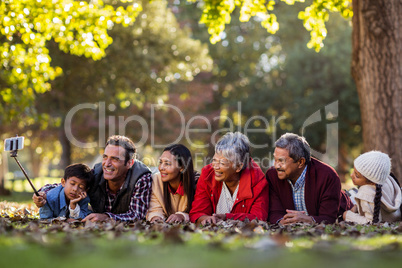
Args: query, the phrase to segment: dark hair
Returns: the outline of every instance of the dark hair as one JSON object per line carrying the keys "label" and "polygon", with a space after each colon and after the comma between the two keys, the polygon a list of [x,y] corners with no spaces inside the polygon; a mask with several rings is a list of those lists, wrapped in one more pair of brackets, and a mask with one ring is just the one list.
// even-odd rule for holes
{"label": "dark hair", "polygon": [[284,133],[275,143],[275,147],[277,147],[288,150],[289,152],[289,156],[296,162],[302,158],[304,158],[307,166],[310,163],[311,159],[310,147],[308,143],[304,137],[291,133]]}
{"label": "dark hair", "polygon": [[126,163],[132,159],[135,159],[136,148],[134,143],[127,137],[119,135],[114,135],[110,137],[109,137],[106,143],[106,146],[109,145],[119,146],[125,149],[125,165],[128,164]]}
{"label": "dark hair", "polygon": [[[188,213],[191,209],[192,203],[194,199],[195,187],[195,175],[193,165],[193,161],[191,153],[187,147],[181,144],[174,144],[165,148],[162,152],[168,151],[175,157],[177,161],[179,166],[184,169],[179,174],[184,190],[188,200],[187,207],[185,212]],[[169,182],[163,182],[163,190],[164,202],[168,216],[174,213],[171,203],[171,198],[169,192]]]}
{"label": "dark hair", "polygon": [[64,176],[63,177],[65,181],[72,177],[76,177],[84,181],[87,189],[89,188],[93,180],[94,176],[91,169],[88,165],[84,164],[74,164],[67,166],[64,172]]}
{"label": "dark hair", "polygon": [[376,193],[374,199],[374,208],[373,223],[377,223],[379,222],[379,218],[381,205],[382,189],[382,185],[378,184],[376,184]]}

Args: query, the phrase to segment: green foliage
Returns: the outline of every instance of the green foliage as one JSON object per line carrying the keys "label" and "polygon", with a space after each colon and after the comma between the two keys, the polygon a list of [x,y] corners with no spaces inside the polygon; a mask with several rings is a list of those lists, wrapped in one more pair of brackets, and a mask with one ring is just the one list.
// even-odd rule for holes
{"label": "green foliage", "polygon": [[[239,21],[244,22],[249,21],[251,17],[255,17],[268,32],[272,34],[276,33],[279,28],[276,16],[273,12],[276,1],[257,0],[253,1],[245,0],[228,1],[205,0],[202,3],[203,13],[201,17],[200,22],[206,25],[211,36],[210,41],[214,44],[222,39],[221,35],[225,29],[225,25],[230,23],[232,15],[236,7],[240,9],[240,14]],[[351,0],[313,0],[312,3],[299,13],[299,19],[303,20],[304,27],[310,32],[311,38],[307,45],[309,48],[313,48],[318,52],[322,47],[327,33],[325,24],[328,20],[330,12],[339,12],[343,17],[348,18],[352,17],[353,13],[351,9]],[[306,0],[280,0],[289,5],[293,5],[297,2],[303,2]],[[195,2],[198,0],[187,0],[190,2]]]}
{"label": "green foliage", "polygon": [[[140,116],[149,122],[151,103],[166,101],[169,88],[175,88],[178,81],[191,81],[199,73],[209,71],[212,65],[212,60],[208,54],[208,49],[207,45],[191,38],[191,29],[179,24],[171,10],[167,6],[167,1],[144,1],[138,2],[143,10],[134,24],[127,27],[117,25],[107,32],[114,42],[105,50],[105,56],[99,60],[68,54],[60,50],[58,44],[53,41],[48,42],[47,47],[53,63],[63,69],[64,73],[51,82],[52,90],[36,96],[33,108],[40,115],[33,120],[18,120],[18,125],[22,132],[26,129],[30,130],[30,137],[41,137],[42,144],[31,145],[48,147],[52,141],[56,142],[63,141],[59,133],[64,131],[64,121],[68,112],[79,104],[88,103],[95,104],[103,102],[106,121],[109,115],[116,117],[116,124],[106,122],[105,131],[101,127],[99,121],[100,110],[86,109],[80,110],[75,114],[71,127],[75,138],[83,142],[97,142],[100,132],[113,133],[118,133],[130,136],[136,141],[140,141],[144,130],[133,121],[120,132],[118,118],[127,118],[135,114]],[[98,155],[98,148],[86,149],[72,147],[70,151],[63,147],[63,157],[71,157],[76,161],[91,161],[86,157]],[[63,146],[69,146],[67,142]]]}
{"label": "green foliage", "polygon": [[[277,11],[278,21],[283,27],[274,35],[267,35],[256,18],[251,19],[247,22],[240,22],[240,9],[232,14],[232,23],[226,27],[222,35],[222,42],[209,46],[210,55],[214,60],[214,68],[211,76],[204,80],[205,84],[214,85],[213,98],[207,108],[197,113],[207,114],[214,110],[222,116],[227,116],[229,120],[222,120],[213,130],[230,128],[230,120],[236,125],[230,131],[244,131],[246,126],[251,130],[247,135],[252,143],[252,156],[261,159],[271,156],[275,140],[286,131],[301,134],[301,127],[309,116],[333,102],[338,101],[339,113],[335,121],[322,121],[307,127],[304,134],[312,147],[317,151],[321,152],[327,136],[326,129],[327,123],[339,123],[339,139],[341,146],[346,147],[346,155],[361,142],[360,116],[357,92],[350,73],[351,43],[351,27],[349,22],[337,14],[333,14],[327,24],[329,34],[326,45],[319,54],[305,46],[308,36],[302,25],[297,23],[297,15],[301,6],[290,6],[283,4]],[[181,20],[187,21],[191,18],[199,18],[193,6],[182,4],[183,10],[179,15],[189,14]],[[199,25],[194,21],[194,32],[196,37],[207,43],[209,37],[205,33],[204,25]],[[261,163],[266,169],[270,163]],[[240,101],[242,110],[237,107]]]}
{"label": "green foliage", "polygon": [[325,24],[328,21],[330,12],[338,12],[345,18],[350,18],[353,16],[353,12],[351,9],[351,0],[316,0],[303,11],[299,12],[299,19],[303,20],[303,25],[310,33],[311,38],[307,45],[310,48],[314,48],[318,52],[323,46],[323,41],[327,34],[327,30]]}
{"label": "green foliage", "polygon": [[[339,114],[336,120],[339,124],[339,139],[342,146],[346,146],[349,154],[352,148],[358,146],[361,141],[360,117],[358,96],[350,72],[350,61],[352,52],[351,37],[352,31],[350,23],[337,14],[332,15],[327,24],[327,28],[330,33],[328,37],[326,46],[322,48],[321,52],[317,53],[305,47],[306,39],[302,27],[290,28],[295,18],[291,18],[296,8],[289,8],[289,18],[285,17],[281,23],[287,26],[277,34],[281,39],[286,41],[282,42],[283,48],[286,55],[286,63],[283,69],[287,76],[284,81],[282,94],[287,96],[284,106],[290,107],[292,118],[289,118],[294,132],[299,132],[305,120],[316,111],[333,102],[338,101]],[[307,127],[305,135],[310,144],[314,148],[318,148],[325,143],[326,133],[326,124],[334,122],[322,120],[318,123]]]}
{"label": "green foliage", "polygon": [[[79,104],[104,102],[107,115],[125,117],[138,114],[144,118],[149,118],[149,108],[147,104],[166,101],[168,89],[174,87],[177,81],[190,81],[199,73],[209,71],[212,65],[212,60],[209,56],[207,45],[191,38],[191,29],[178,23],[173,13],[167,6],[167,1],[149,1],[135,1],[142,10],[135,23],[126,27],[122,25],[115,25],[107,31],[107,37],[114,42],[103,50],[102,59],[98,60],[93,57],[89,58],[61,50],[58,42],[54,38],[48,41],[45,48],[52,60],[51,65],[63,70],[63,74],[48,82],[52,89],[42,94],[33,94],[31,102],[27,104],[30,110],[21,110],[15,109],[15,114],[21,115],[6,123],[6,114],[1,116],[5,124],[1,126],[4,132],[13,127],[13,134],[18,126],[19,132],[30,138],[36,137],[42,141],[31,145],[32,149],[40,146],[48,148],[45,152],[56,152],[50,145],[63,140],[59,133],[64,131],[64,120],[68,112]],[[98,111],[87,109],[83,112],[78,112],[74,117],[72,128],[75,137],[84,142],[96,141],[99,136],[100,127],[98,121]],[[74,161],[88,161],[85,157],[99,154],[96,148],[84,150],[80,148],[74,148],[70,151],[63,146],[63,153],[66,158],[74,155]],[[122,134],[129,135],[135,140],[139,140],[142,134],[142,129],[131,123]],[[121,4],[119,1],[106,0],[116,12]],[[108,133],[109,125],[106,121],[106,132]],[[48,157],[43,152],[40,158]],[[21,95],[14,93],[14,98]],[[116,109],[109,109],[110,105]],[[117,125],[115,134],[119,130]],[[31,156],[38,156],[35,152]],[[7,103],[7,109],[11,106]],[[53,156],[52,160],[58,158]]]}
{"label": "green foliage", "polygon": [[49,41],[53,40],[61,51],[98,60],[105,55],[105,49],[113,42],[108,32],[115,24],[132,25],[142,8],[139,4],[132,1],[121,1],[131,3],[116,7],[106,5],[100,0],[88,2],[71,0],[57,1],[23,0],[5,0],[0,3],[0,63],[1,67],[0,76],[0,112],[5,120],[12,118],[20,114],[22,109],[29,108],[37,94],[49,91],[51,87],[49,82],[62,74],[62,68],[50,64],[52,60],[49,54],[48,45]]}

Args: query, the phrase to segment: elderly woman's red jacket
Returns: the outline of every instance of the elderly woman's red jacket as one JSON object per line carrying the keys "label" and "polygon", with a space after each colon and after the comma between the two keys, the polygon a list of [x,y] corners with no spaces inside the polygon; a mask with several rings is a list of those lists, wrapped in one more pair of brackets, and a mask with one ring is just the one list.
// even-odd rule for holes
{"label": "elderly woman's red jacket", "polygon": [[[231,212],[226,214],[226,219],[244,220],[247,218],[250,220],[256,219],[266,221],[268,216],[269,200],[269,194],[268,183],[263,172],[257,164],[251,159],[249,166],[242,171],[240,175],[239,187],[237,197]],[[216,212],[217,203],[218,203],[222,188],[222,182],[215,181],[215,172],[211,164],[209,164],[202,169],[200,178],[198,180],[196,192],[190,213],[190,219],[193,223],[202,216],[206,215],[210,216]]]}

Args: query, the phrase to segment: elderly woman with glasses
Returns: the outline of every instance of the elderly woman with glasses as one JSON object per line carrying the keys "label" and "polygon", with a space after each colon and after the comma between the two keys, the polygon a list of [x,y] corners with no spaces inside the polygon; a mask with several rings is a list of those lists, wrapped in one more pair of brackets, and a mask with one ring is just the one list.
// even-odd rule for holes
{"label": "elderly woman with glasses", "polygon": [[268,183],[263,172],[260,168],[250,157],[250,147],[248,138],[244,135],[238,132],[234,133],[229,132],[220,139],[215,147],[215,154],[211,163],[203,168],[197,186],[196,192],[190,213],[190,220],[195,223],[205,225],[228,219],[241,220],[249,219],[250,220],[256,219],[266,221],[268,216],[268,208],[269,196]]}

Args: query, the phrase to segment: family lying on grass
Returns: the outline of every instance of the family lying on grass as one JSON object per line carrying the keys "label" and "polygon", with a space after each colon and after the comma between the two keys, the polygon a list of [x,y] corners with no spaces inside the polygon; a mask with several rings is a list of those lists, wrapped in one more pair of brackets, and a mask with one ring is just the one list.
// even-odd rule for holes
{"label": "family lying on grass", "polygon": [[159,222],[178,223],[190,221],[202,225],[211,224],[228,219],[242,220],[253,219],[286,225],[299,222],[310,223],[331,223],[342,220],[358,223],[392,222],[401,220],[401,188],[397,180],[391,173],[391,159],[385,154],[375,150],[361,155],[354,161],[353,182],[359,188],[355,196],[350,198],[348,193],[342,190],[340,180],[335,170],[328,165],[310,156],[310,146],[304,138],[292,133],[283,134],[275,143],[274,164],[265,175],[250,155],[250,146],[248,138],[239,132],[233,133],[229,132],[217,142],[212,162],[203,168],[200,175],[194,171],[191,153],[184,145],[174,144],[164,149],[159,161],[159,173],[153,175],[148,167],[135,158],[136,149],[134,144],[129,138],[122,136],[113,136],[108,139],[104,152],[102,163],[96,164],[92,170],[85,164],[74,164],[67,167],[60,184],[47,185],[40,189],[40,196],[33,195],[34,203],[40,208],[40,219],[50,219],[63,216],[69,220],[100,221],[111,219],[119,221],[132,221],[145,219],[151,222]]}

